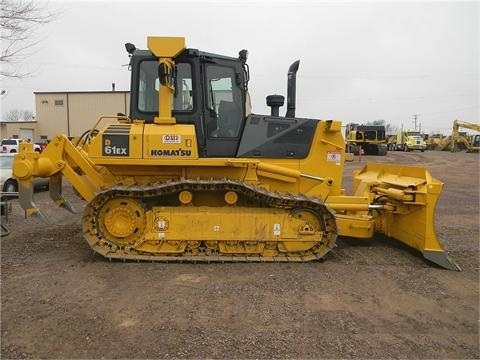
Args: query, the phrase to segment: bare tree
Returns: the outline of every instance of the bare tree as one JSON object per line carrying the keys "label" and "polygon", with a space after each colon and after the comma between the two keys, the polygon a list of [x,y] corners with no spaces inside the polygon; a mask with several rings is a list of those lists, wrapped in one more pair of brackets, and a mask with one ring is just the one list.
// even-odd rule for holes
{"label": "bare tree", "polygon": [[29,110],[23,110],[22,113],[22,117],[24,121],[28,121],[33,120],[35,116],[34,115],[33,111]]}
{"label": "bare tree", "polygon": [[6,121],[17,121],[21,120],[23,115],[23,111],[18,109],[12,109],[5,113],[4,117]]}
{"label": "bare tree", "polygon": [[29,121],[34,119],[34,113],[30,110],[12,109],[5,113],[3,117],[6,121],[11,121],[9,122],[25,120],[23,121]]}
{"label": "bare tree", "polygon": [[17,109],[12,109],[3,114],[3,119],[6,121],[22,121],[20,120],[29,121],[35,119],[35,115],[32,110],[28,110],[24,109],[23,110]]}
{"label": "bare tree", "polygon": [[1,0],[0,5],[1,9],[0,18],[1,34],[0,77],[13,77],[22,78],[29,74],[19,70],[19,65],[27,56],[31,54],[31,49],[40,41],[38,38],[38,27],[48,23],[54,19],[55,15],[47,10],[46,3],[33,0]]}
{"label": "bare tree", "polygon": [[395,134],[397,131],[397,127],[394,125],[390,123],[387,123],[386,126],[386,134],[391,135]]}
{"label": "bare tree", "polygon": [[369,121],[368,124],[370,125],[381,126],[385,126],[386,121],[382,119],[376,119],[378,120]]}

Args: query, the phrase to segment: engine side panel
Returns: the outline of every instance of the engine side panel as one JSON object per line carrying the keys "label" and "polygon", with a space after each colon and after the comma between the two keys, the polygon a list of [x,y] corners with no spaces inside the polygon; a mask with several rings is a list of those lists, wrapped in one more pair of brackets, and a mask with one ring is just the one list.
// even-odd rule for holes
{"label": "engine side panel", "polygon": [[148,159],[183,160],[195,160],[199,157],[194,125],[182,124],[178,124],[174,126],[168,125],[156,125],[139,123],[129,124],[120,124],[110,125],[91,140],[89,148],[89,156],[95,163],[100,165],[117,163],[124,164],[131,160]]}
{"label": "engine side panel", "polygon": [[237,153],[237,157],[281,158],[294,158],[301,159],[307,157],[312,146],[312,142],[318,120],[308,119],[275,117],[251,114],[247,119],[243,135]]}

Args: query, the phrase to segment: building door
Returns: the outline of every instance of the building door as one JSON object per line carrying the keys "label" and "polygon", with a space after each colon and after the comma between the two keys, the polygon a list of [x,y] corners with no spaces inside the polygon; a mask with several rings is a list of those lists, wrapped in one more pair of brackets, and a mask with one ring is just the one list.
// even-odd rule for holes
{"label": "building door", "polygon": [[28,139],[34,142],[34,130],[32,129],[27,129],[21,128],[20,131],[20,139]]}

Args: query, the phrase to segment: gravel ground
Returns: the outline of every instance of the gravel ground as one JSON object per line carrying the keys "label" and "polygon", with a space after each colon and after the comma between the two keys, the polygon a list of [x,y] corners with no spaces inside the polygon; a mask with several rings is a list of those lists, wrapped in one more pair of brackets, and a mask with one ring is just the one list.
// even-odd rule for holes
{"label": "gravel ground", "polygon": [[114,358],[303,359],[332,358],[479,359],[479,154],[433,152],[391,153],[384,157],[364,157],[346,165],[344,185],[349,190],[352,171],[368,161],[413,164],[426,167],[446,184],[436,211],[436,228],[443,246],[462,268],[462,272],[444,270],[424,261],[418,254],[391,240],[382,237],[366,243],[339,238],[338,245],[323,261],[304,264],[290,263],[258,264],[198,264],[110,262],[93,253],[82,238],[81,211],[85,204],[74,196],[70,188],[66,188],[65,195],[80,213],[73,215],[52,206],[46,192],[35,195],[37,203],[54,223],[48,226],[35,219],[24,219],[18,203],[13,202],[9,225],[12,234],[1,239],[1,359],[34,358]]}

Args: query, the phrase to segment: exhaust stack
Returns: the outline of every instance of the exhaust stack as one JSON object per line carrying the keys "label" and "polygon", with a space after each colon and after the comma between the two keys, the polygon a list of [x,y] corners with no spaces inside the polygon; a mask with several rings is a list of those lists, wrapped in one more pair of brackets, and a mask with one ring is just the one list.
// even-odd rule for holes
{"label": "exhaust stack", "polygon": [[288,74],[287,91],[287,111],[285,117],[295,118],[296,100],[296,74],[298,70],[299,66],[300,60],[296,60],[289,68]]}

